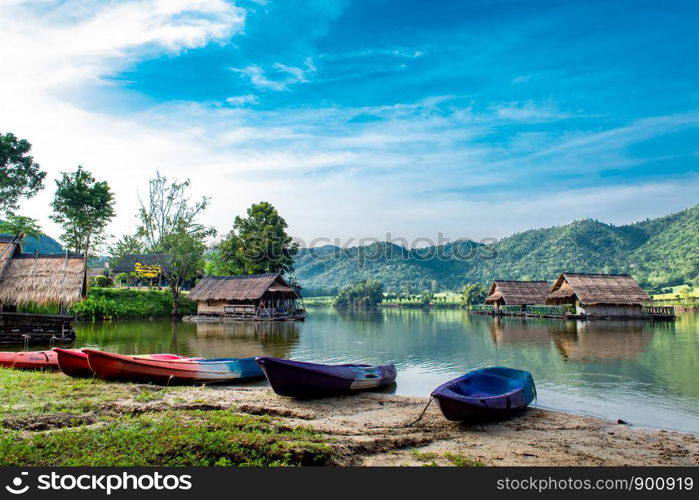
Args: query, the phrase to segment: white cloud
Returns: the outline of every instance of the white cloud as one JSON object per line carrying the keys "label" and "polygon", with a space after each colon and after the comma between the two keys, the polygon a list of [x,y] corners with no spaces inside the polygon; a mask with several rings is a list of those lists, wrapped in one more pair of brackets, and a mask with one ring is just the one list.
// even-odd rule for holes
{"label": "white cloud", "polygon": [[[249,78],[250,82],[254,85],[261,88],[278,91],[287,90],[291,85],[308,82],[307,76],[317,71],[317,69],[313,62],[312,58],[308,57],[304,59],[304,68],[278,63],[272,64],[272,71],[266,71],[258,65],[252,65],[242,68],[231,68],[231,71],[239,73]],[[277,79],[269,74],[273,72],[276,73]]]}
{"label": "white cloud", "polygon": [[[146,188],[147,179],[158,169],[172,177],[192,178],[195,195],[213,197],[206,220],[223,231],[252,203],[264,200],[274,203],[289,222],[291,233],[308,240],[316,236],[343,237],[384,236],[387,230],[407,238],[436,235],[440,231],[452,237],[504,236],[515,230],[591,216],[617,223],[658,214],[693,204],[699,187],[697,178],[614,188],[567,189],[557,193],[498,196],[496,186],[512,187],[536,173],[542,177],[585,161],[593,171],[629,159],[623,152],[629,143],[694,125],[696,115],[657,117],[604,131],[518,136],[508,144],[500,145],[481,140],[494,128],[520,123],[545,123],[570,117],[553,102],[500,103],[481,113],[474,112],[469,98],[439,95],[417,102],[350,108],[251,110],[244,106],[258,102],[255,94],[234,95],[225,100],[228,106],[178,102],[160,103],[142,111],[102,112],[74,97],[87,87],[121,92],[106,78],[144,59],[226,41],[243,29],[245,11],[218,0],[141,1],[117,2],[5,3],[0,25],[0,45],[7,47],[0,62],[0,127],[32,142],[36,159],[49,174],[46,191],[23,205],[23,213],[38,218],[53,236],[60,232],[46,217],[58,174],[82,164],[116,191],[118,216],[110,230],[119,235],[134,226],[138,191]],[[237,71],[261,89],[282,91],[314,78],[318,70],[310,57],[299,64],[252,65]]]}
{"label": "white cloud", "polygon": [[252,94],[246,94],[248,95],[234,96],[228,97],[226,100],[227,103],[234,106],[240,106],[248,104],[256,104],[259,100],[257,96]]}

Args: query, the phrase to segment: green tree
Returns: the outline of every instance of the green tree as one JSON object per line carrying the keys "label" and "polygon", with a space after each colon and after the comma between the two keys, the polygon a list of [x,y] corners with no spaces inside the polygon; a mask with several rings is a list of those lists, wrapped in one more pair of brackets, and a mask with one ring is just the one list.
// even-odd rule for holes
{"label": "green tree", "polygon": [[421,306],[426,307],[430,305],[434,300],[434,294],[430,291],[425,289],[421,293],[419,297],[420,303]]}
{"label": "green tree", "polygon": [[487,296],[487,290],[485,286],[479,283],[472,283],[464,285],[462,293],[462,300],[466,306],[467,305],[482,304]]}
{"label": "green tree", "polygon": [[247,217],[237,216],[234,221],[233,229],[217,246],[217,259],[215,269],[221,274],[235,274],[288,273],[293,271],[294,256],[299,252],[299,245],[286,233],[287,223],[269,202],[260,202],[251,206],[247,211]]}
{"label": "green tree", "polygon": [[112,268],[118,265],[122,261],[125,256],[132,254],[139,254],[143,253],[145,248],[144,243],[137,235],[128,235],[124,235],[108,248],[109,252],[110,264]]}
{"label": "green tree", "polygon": [[61,238],[66,245],[77,253],[83,253],[87,256],[104,241],[104,229],[114,216],[114,197],[109,186],[106,181],[96,181],[90,172],[78,166],[77,171],[70,173],[63,172],[61,179],[56,181],[57,187],[52,205],[54,213],[49,217],[54,221],[62,225],[63,231]]}
{"label": "green tree", "polygon": [[343,307],[347,306],[354,307],[360,307],[375,306],[382,302],[384,298],[383,291],[383,283],[373,280],[364,280],[343,288],[333,300],[333,305]]}
{"label": "green tree", "polygon": [[13,214],[21,198],[30,198],[43,188],[43,181],[46,174],[29,154],[32,146],[29,142],[23,139],[19,139],[11,132],[6,134],[0,134],[0,211],[8,215]]}
{"label": "green tree", "polygon": [[138,237],[143,239],[147,251],[157,256],[163,277],[167,279],[172,296],[172,316],[177,317],[179,313],[181,287],[184,281],[195,279],[204,268],[205,239],[215,236],[216,231],[197,222],[198,217],[204,212],[208,205],[208,199],[204,197],[197,202],[191,204],[189,193],[190,179],[180,182],[176,181],[171,182],[158,172],[155,178],[150,179],[148,197],[145,201],[140,199],[141,206],[138,214],[140,222],[137,232]]}
{"label": "green tree", "polygon": [[13,214],[8,214],[5,220],[0,222],[0,234],[9,234],[14,236],[18,236],[20,240],[27,236],[38,237],[42,235],[43,233],[38,223],[38,221],[32,218]]}

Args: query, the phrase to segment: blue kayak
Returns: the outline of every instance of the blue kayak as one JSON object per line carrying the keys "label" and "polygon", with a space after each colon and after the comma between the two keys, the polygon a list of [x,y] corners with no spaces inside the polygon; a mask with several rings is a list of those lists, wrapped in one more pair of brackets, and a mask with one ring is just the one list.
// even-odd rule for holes
{"label": "blue kayak", "polygon": [[525,408],[535,399],[536,391],[532,374],[526,371],[504,367],[488,367],[469,372],[462,376],[449,381],[439,386],[432,392],[432,396],[436,399],[444,416],[448,419],[454,421],[460,421],[475,417],[485,417],[502,415]]}

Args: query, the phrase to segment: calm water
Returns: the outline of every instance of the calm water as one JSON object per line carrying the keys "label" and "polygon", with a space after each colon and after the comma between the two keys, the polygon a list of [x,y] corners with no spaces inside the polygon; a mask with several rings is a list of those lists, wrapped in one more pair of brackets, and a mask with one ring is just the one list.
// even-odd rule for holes
{"label": "calm water", "polygon": [[239,357],[265,355],[323,362],[395,363],[399,367],[396,392],[400,394],[426,396],[440,383],[473,368],[490,365],[505,365],[532,371],[537,383],[540,406],[615,419],[620,418],[638,426],[657,427],[699,433],[699,314],[684,314],[674,323],[590,321],[586,322],[470,316],[459,310],[434,310],[391,309],[365,312],[338,311],[322,308],[312,308],[305,323],[251,323],[201,324],[161,322],[122,322],[78,325],[76,347],[91,346],[122,353],[168,352],[205,357]]}

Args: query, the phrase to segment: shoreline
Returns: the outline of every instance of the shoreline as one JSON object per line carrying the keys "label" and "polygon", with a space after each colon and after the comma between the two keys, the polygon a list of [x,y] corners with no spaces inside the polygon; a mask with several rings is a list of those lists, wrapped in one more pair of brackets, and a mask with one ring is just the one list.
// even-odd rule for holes
{"label": "shoreline", "polygon": [[[143,384],[105,382],[99,379],[72,379],[59,373],[37,373],[0,368],[0,388],[7,396],[0,404],[0,465],[240,465],[434,466],[596,466],[699,465],[699,436],[680,432],[639,428],[593,417],[534,407],[505,420],[474,424],[463,424],[446,420],[433,401],[420,420],[411,425],[422,412],[429,398],[372,392],[323,399],[299,400],[277,396],[269,387],[251,384],[165,387]],[[132,442],[145,446],[150,456],[134,453]]]}
{"label": "shoreline", "polygon": [[471,464],[498,466],[593,465],[699,465],[699,436],[672,431],[640,428],[592,417],[548,409],[530,408],[518,415],[502,421],[477,424],[463,424],[446,420],[433,400],[420,422],[409,427],[405,426],[417,419],[429,398],[370,393],[315,400],[297,400],[279,397],[266,387],[210,387],[205,390],[224,408],[236,407],[246,413],[272,415],[290,424],[307,426],[333,439],[337,465],[382,466],[419,465],[452,465],[460,460]]}

